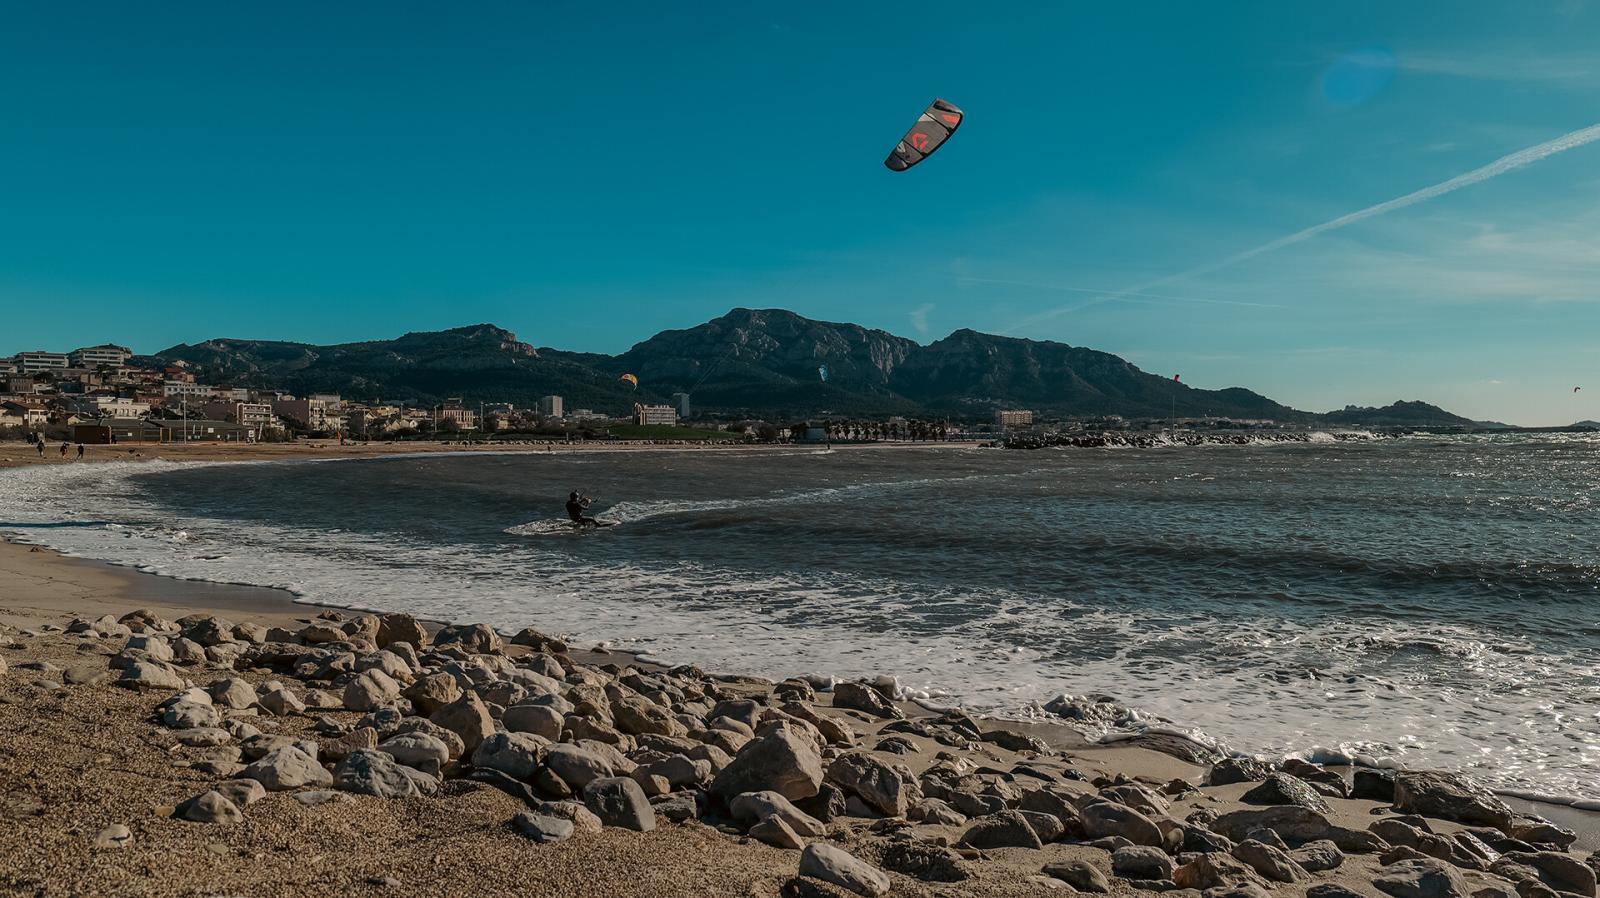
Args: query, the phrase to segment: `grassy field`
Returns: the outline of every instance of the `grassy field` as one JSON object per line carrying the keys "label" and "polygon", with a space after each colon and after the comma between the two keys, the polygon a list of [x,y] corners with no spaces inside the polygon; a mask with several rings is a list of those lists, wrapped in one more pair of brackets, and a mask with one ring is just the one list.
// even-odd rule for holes
{"label": "grassy field", "polygon": [[723,431],[671,425],[649,425],[619,424],[610,426],[608,430],[614,436],[621,439],[638,440],[697,440],[740,439],[741,435]]}

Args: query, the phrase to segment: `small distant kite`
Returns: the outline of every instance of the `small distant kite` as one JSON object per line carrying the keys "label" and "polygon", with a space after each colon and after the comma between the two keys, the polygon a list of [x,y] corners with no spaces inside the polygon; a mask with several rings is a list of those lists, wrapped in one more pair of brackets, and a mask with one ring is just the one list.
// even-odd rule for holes
{"label": "small distant kite", "polygon": [[935,99],[919,117],[915,123],[885,160],[886,167],[897,172],[905,171],[914,166],[933,153],[957,130],[964,118],[964,114],[959,108],[941,99]]}
{"label": "small distant kite", "polygon": [[628,382],[635,391],[638,386],[638,379],[633,373],[624,373],[619,377],[619,381]]}
{"label": "small distant kite", "polygon": [[1179,382],[1180,378],[1180,375],[1176,374],[1174,374],[1172,380],[1173,378],[1173,382]]}
{"label": "small distant kite", "polygon": [[1575,386],[1573,389],[1573,393],[1576,393],[1582,390],[1581,386]]}
{"label": "small distant kite", "polygon": [[817,370],[821,381],[826,383],[828,379],[829,373],[827,366],[819,366]]}

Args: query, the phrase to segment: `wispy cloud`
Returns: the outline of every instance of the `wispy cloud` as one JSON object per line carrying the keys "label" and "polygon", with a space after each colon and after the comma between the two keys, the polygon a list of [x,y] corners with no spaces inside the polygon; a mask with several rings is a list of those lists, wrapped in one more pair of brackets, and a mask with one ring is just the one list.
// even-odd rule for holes
{"label": "wispy cloud", "polygon": [[1600,76],[1600,63],[1592,56],[1553,56],[1546,53],[1499,51],[1460,56],[1424,53],[1402,53],[1396,62],[1401,70],[1424,74],[1499,81],[1543,82],[1583,81]]}
{"label": "wispy cloud", "polygon": [[928,316],[935,308],[935,304],[925,304],[910,311],[909,316],[911,324],[920,336],[927,337],[930,331]]}
{"label": "wispy cloud", "polygon": [[1122,290],[1110,291],[1078,305],[1062,307],[1041,313],[1018,323],[1014,328],[1029,328],[1057,316],[1103,302],[1115,301],[1127,296],[1137,296],[1153,288],[1214,272],[1275,251],[1310,240],[1320,235],[1433,199],[1522,168],[1557,154],[1600,140],[1600,124],[1596,124],[1503,156],[1485,165],[1448,179],[1401,196],[1320,223],[1208,263]]}
{"label": "wispy cloud", "polygon": [[986,284],[1015,286],[1035,289],[1086,294],[1112,301],[1129,302],[1146,302],[1163,305],[1193,303],[1265,308],[1287,308],[1279,304],[1181,296],[1128,291],[1119,291],[1073,286],[970,276],[958,276],[957,284]]}

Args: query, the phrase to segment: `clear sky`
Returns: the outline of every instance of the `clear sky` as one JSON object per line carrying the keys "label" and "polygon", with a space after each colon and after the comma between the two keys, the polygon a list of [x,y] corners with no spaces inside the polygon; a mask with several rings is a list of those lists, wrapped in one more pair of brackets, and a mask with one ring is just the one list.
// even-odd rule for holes
{"label": "clear sky", "polygon": [[[691,326],[736,306],[785,307],[812,317],[859,322],[929,341],[960,327],[1102,348],[1202,388],[1242,385],[1308,410],[1421,398],[1474,417],[1547,425],[1600,416],[1600,143],[1571,146],[1447,192],[1277,245],[1273,241],[1426,188],[1600,122],[1600,2],[1438,3],[510,3],[11,3],[0,36],[0,353],[116,340],[143,352],[219,336],[336,342],[491,321],[538,345],[615,353],[663,328]],[[898,175],[881,166],[893,143],[934,95],[966,109],[964,128],[926,164]]]}

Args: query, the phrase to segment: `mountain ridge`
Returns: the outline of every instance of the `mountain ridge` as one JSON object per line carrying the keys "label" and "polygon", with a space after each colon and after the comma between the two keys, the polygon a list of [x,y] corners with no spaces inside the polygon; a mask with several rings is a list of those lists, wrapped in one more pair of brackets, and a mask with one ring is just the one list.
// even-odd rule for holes
{"label": "mountain ridge", "polygon": [[[450,396],[531,405],[540,395],[561,394],[570,406],[619,411],[638,401],[669,401],[675,393],[688,393],[696,410],[726,415],[783,418],[901,414],[986,418],[999,408],[1027,408],[1054,415],[1151,418],[1204,416],[1355,425],[1468,426],[1478,423],[1420,401],[1398,402],[1380,409],[1351,406],[1325,415],[1294,409],[1244,387],[1203,390],[1146,372],[1115,354],[1058,342],[992,335],[964,327],[926,345],[877,328],[807,318],[789,310],[739,308],[690,328],[663,330],[616,355],[536,347],[487,322],[439,331],[413,331],[391,340],[367,340],[321,346],[309,343],[221,338],[174,346],[144,358],[167,365],[182,360],[210,383],[316,392],[336,392],[355,398],[434,402]],[[637,391],[619,379],[623,373],[634,373],[640,381]]]}

